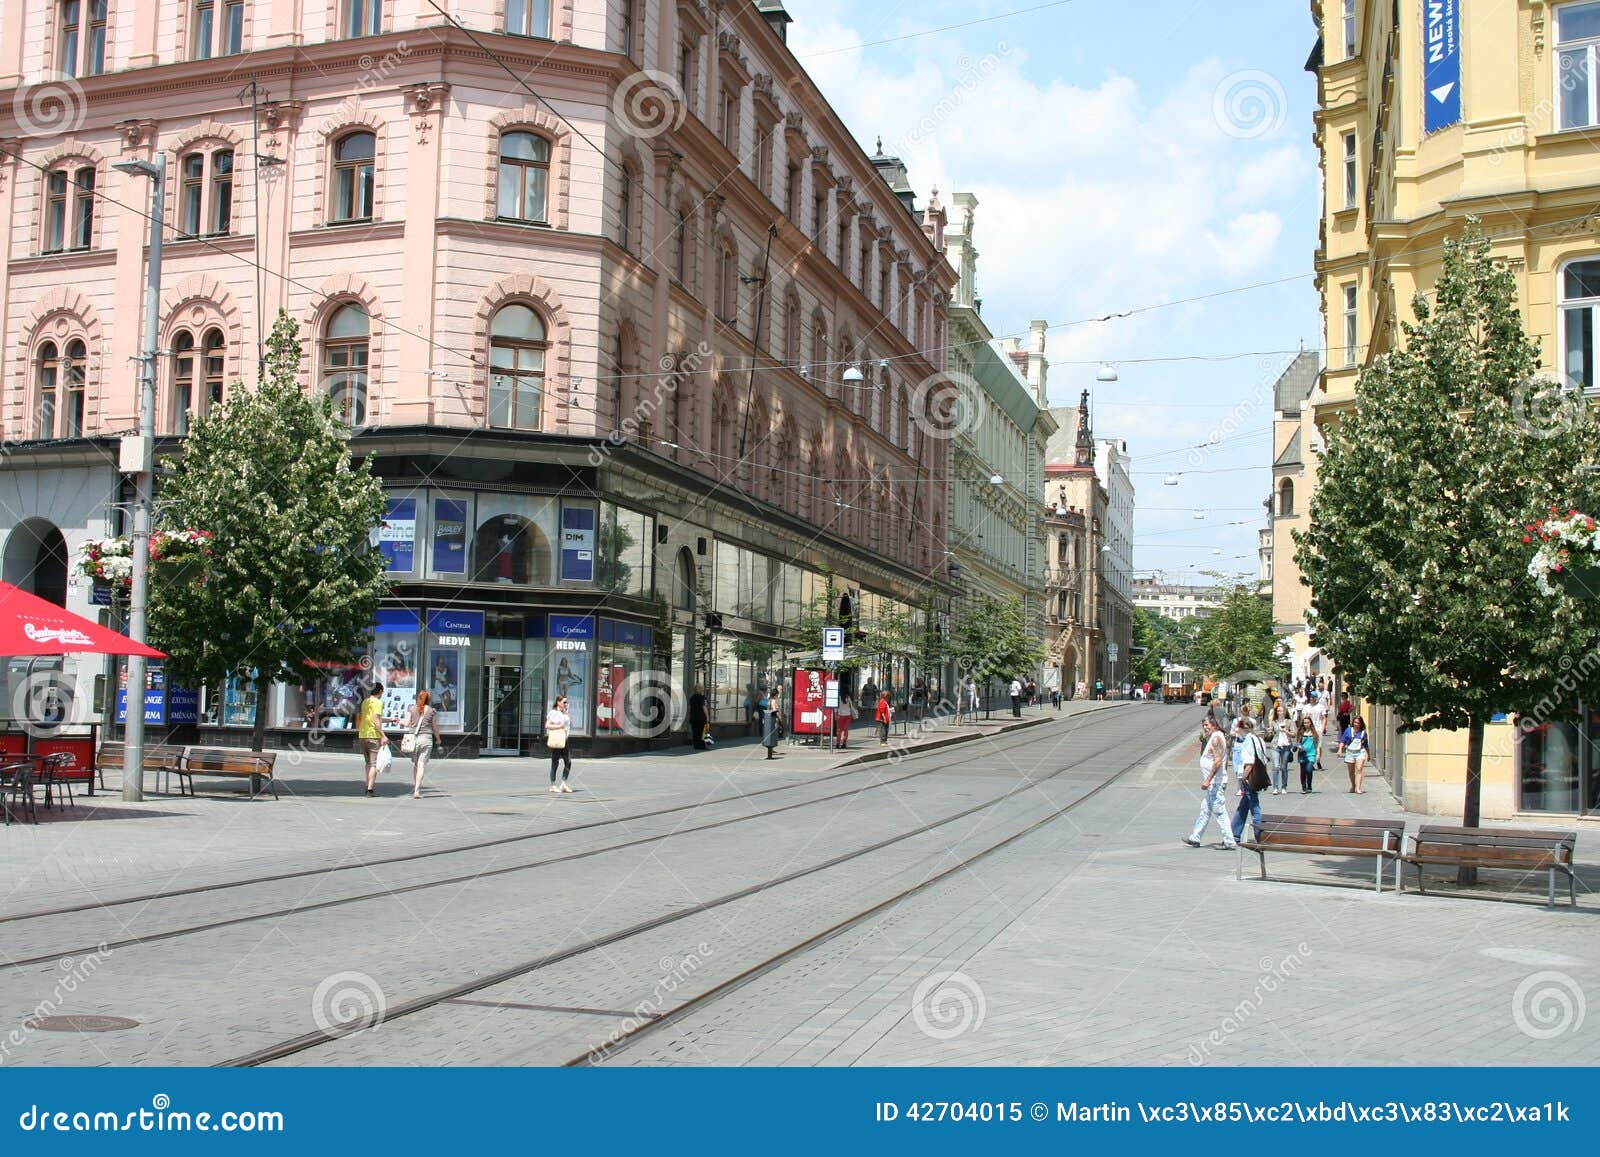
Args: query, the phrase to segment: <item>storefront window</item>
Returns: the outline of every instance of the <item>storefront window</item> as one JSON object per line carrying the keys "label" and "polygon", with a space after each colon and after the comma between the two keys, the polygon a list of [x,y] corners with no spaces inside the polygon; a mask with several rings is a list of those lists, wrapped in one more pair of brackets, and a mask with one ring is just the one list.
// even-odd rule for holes
{"label": "storefront window", "polygon": [[418,685],[420,616],[416,612],[401,610],[386,610],[379,613],[373,640],[372,665],[372,678],[383,685],[383,717],[386,725],[402,726],[415,700]]}
{"label": "storefront window", "polygon": [[[353,727],[357,709],[372,679],[371,666],[359,663],[325,668],[326,675],[304,689],[288,707],[300,706],[303,725],[315,729],[344,729]],[[293,721],[285,719],[285,726]]]}
{"label": "storefront window", "polygon": [[561,506],[560,567],[559,580],[564,583],[593,583],[596,579],[598,513],[597,504],[590,502],[564,501]]}
{"label": "storefront window", "polygon": [[591,658],[596,639],[596,622],[592,616],[549,615],[547,620],[549,638],[547,695],[550,702],[562,694],[569,699],[568,714],[572,717],[574,734],[591,734],[591,706],[595,702],[594,681],[591,669]]}
{"label": "storefront window", "polygon": [[388,573],[395,575],[410,575],[415,572],[417,533],[419,525],[419,508],[426,500],[416,495],[399,496],[390,495],[387,500],[383,524],[377,533],[377,544],[386,561]]}
{"label": "storefront window", "polygon": [[1535,724],[1531,719],[1520,722],[1519,757],[1520,807],[1527,811],[1576,812],[1579,804],[1579,729],[1577,723],[1566,719]]}
{"label": "storefront window", "polygon": [[645,735],[658,733],[662,721],[652,715],[664,706],[661,696],[651,691],[658,683],[664,687],[666,676],[652,672],[652,629],[640,625],[601,619],[599,626],[599,664],[596,673],[594,724],[596,735]]}
{"label": "storefront window", "polygon": [[609,504],[602,504],[599,535],[597,583],[604,590],[640,597],[647,597],[653,588],[650,566],[653,555],[653,519],[642,513]]}
{"label": "storefront window", "polygon": [[431,519],[429,576],[465,579],[468,572],[468,528],[473,525],[473,501],[471,495],[447,495],[434,493],[430,503]]}
{"label": "storefront window", "polygon": [[484,494],[478,496],[478,514],[480,521],[474,538],[472,577],[477,582],[522,585],[552,585],[552,540],[556,505],[554,499]]}
{"label": "storefront window", "polygon": [[427,649],[425,684],[441,730],[462,731],[475,727],[477,699],[473,674],[484,661],[484,616],[481,611],[433,610],[428,613],[426,637]]}

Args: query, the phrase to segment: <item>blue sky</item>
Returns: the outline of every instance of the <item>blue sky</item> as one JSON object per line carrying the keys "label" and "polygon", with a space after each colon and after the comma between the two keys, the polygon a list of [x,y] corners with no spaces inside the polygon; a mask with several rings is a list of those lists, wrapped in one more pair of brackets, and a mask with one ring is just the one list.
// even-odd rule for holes
{"label": "blue sky", "polygon": [[[1126,439],[1136,473],[1135,567],[1179,581],[1206,569],[1254,572],[1257,533],[1270,483],[1271,384],[1299,347],[1320,348],[1321,321],[1311,275],[1320,201],[1317,155],[1310,141],[1316,84],[1303,67],[1315,37],[1308,4],[1268,0],[1077,0],[1004,18],[1040,0],[852,4],[836,0],[788,0],[791,45],[869,153],[878,138],[907,161],[921,205],[936,184],[946,205],[957,189],[977,194],[978,280],[985,318],[996,334],[1025,333],[1032,317],[1050,321],[1051,402],[1073,403],[1083,388],[1094,390],[1096,435]],[[1118,383],[1096,384],[1099,360],[1116,362]],[[1167,304],[1265,282],[1280,283],[1185,304]],[[1227,360],[1135,361],[1240,354]],[[1143,311],[1104,322],[1085,321],[1126,310]]]}

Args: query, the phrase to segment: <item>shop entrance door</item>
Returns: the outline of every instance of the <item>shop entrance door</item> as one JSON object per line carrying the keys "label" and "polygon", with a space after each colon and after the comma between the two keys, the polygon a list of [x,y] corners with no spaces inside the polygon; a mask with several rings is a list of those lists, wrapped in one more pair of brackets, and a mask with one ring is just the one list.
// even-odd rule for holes
{"label": "shop entrance door", "polygon": [[482,699],[485,709],[483,753],[488,754],[516,755],[519,751],[522,670],[520,666],[492,662],[484,671],[484,693]]}

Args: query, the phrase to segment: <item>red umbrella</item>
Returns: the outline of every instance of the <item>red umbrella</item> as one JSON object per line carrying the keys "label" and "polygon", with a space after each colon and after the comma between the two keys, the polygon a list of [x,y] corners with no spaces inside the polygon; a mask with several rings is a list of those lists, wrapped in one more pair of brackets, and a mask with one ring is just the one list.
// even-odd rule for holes
{"label": "red umbrella", "polygon": [[162,652],[136,642],[6,582],[0,582],[0,655],[12,656],[62,655],[79,653],[137,655],[159,659],[166,657]]}

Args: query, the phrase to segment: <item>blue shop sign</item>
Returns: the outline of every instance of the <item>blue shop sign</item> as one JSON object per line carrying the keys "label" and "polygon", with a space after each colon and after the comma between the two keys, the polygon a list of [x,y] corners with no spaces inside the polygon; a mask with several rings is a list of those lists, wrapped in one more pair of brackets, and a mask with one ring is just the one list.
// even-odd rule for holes
{"label": "blue shop sign", "polygon": [[526,619],[524,637],[528,639],[541,639],[546,637],[546,620],[544,614],[531,614]]}
{"label": "blue shop sign", "polygon": [[420,629],[421,623],[420,614],[416,611],[401,609],[381,609],[377,612],[373,630],[377,633],[415,633]]}
{"label": "blue shop sign", "polygon": [[617,643],[644,648],[652,647],[653,633],[651,628],[643,625],[609,620],[601,620],[599,627],[601,641]]}
{"label": "blue shop sign", "polygon": [[1460,122],[1462,118],[1461,97],[1461,28],[1459,18],[1459,0],[1424,0],[1422,49],[1424,54],[1424,134],[1430,134]]}
{"label": "blue shop sign", "polygon": [[593,582],[595,578],[595,557],[597,513],[592,505],[563,505],[562,511],[560,579],[564,582]]}
{"label": "blue shop sign", "polygon": [[[144,711],[144,720],[146,724],[164,725],[167,721],[167,696],[164,690],[147,690],[145,694]],[[127,690],[118,690],[116,722],[125,723],[127,718]]]}
{"label": "blue shop sign", "polygon": [[596,636],[596,620],[591,616],[552,615],[548,615],[548,636],[553,640],[593,640]]}
{"label": "blue shop sign", "polygon": [[431,634],[459,637],[473,637],[482,636],[484,632],[484,616],[482,612],[445,609],[428,612],[428,629]]}
{"label": "blue shop sign", "polygon": [[168,722],[175,724],[189,723],[194,724],[199,722],[199,692],[194,689],[172,687],[167,692],[167,710]]}

